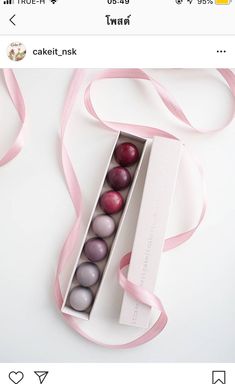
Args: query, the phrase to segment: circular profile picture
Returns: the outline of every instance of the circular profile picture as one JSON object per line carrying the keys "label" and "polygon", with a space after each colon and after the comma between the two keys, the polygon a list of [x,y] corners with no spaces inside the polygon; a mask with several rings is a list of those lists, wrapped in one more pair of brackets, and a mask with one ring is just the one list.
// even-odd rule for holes
{"label": "circular profile picture", "polygon": [[26,55],[26,49],[24,45],[22,43],[18,42],[13,42],[8,46],[7,51],[8,58],[13,61],[21,61]]}

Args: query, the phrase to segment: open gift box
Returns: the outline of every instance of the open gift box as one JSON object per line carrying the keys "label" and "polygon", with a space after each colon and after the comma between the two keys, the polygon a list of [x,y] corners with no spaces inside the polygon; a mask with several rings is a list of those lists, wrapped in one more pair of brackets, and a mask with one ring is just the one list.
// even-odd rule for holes
{"label": "open gift box", "polygon": [[[111,331],[114,336],[115,341],[124,342],[136,334],[140,334],[150,326],[152,313],[151,307],[137,301],[120,287],[118,280],[119,263],[123,256],[132,251],[128,274],[128,280],[153,293],[156,283],[159,264],[164,242],[168,219],[183,147],[181,141],[158,137],[151,139],[145,139],[121,132],[115,136],[110,152],[109,160],[104,170],[94,206],[87,224],[80,235],[77,257],[72,269],[63,302],[62,309],[63,313],[77,318],[82,328],[89,330],[98,337],[104,340]],[[131,175],[131,184],[120,192],[125,203],[123,208],[117,213],[109,216],[115,221],[116,231],[109,237],[102,239],[94,233],[94,219],[98,216],[108,214],[103,211],[100,197],[112,188],[107,182],[107,175],[110,170],[118,166],[116,154],[117,148],[124,143],[135,145],[139,152],[138,161],[127,168]],[[91,286],[85,286],[85,298],[81,298],[88,304],[87,308],[80,310],[71,298],[73,290],[84,291],[84,283],[79,282],[77,271],[82,264],[91,262],[98,267],[100,278]],[[99,261],[94,261],[86,250],[86,243],[95,238],[106,243],[108,251],[106,257]]]}

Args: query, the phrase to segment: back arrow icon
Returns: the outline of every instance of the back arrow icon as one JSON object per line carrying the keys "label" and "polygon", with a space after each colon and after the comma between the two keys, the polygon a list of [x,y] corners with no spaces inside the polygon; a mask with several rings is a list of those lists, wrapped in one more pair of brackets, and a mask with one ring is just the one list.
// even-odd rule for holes
{"label": "back arrow icon", "polygon": [[15,14],[8,20],[15,26],[16,25],[13,20],[16,15]]}

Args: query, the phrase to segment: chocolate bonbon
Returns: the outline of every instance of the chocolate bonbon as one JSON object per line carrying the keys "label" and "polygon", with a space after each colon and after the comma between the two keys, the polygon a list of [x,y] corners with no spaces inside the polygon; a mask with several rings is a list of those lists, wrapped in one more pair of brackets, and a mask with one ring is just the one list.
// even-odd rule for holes
{"label": "chocolate bonbon", "polygon": [[120,166],[119,167],[115,167],[110,170],[107,175],[107,182],[111,188],[112,188],[116,191],[118,191],[122,190],[126,188],[130,185],[131,181],[131,175],[129,171],[125,168]]}
{"label": "chocolate bonbon", "polygon": [[92,292],[89,288],[81,287],[75,287],[71,292],[69,298],[69,300],[71,307],[77,311],[78,311],[82,312],[87,310],[91,305],[93,300],[93,296]]}
{"label": "chocolate bonbon", "polygon": [[106,243],[104,240],[97,238],[93,238],[86,241],[84,248],[84,253],[87,258],[91,261],[94,262],[98,262],[106,258],[108,253],[108,248]]}
{"label": "chocolate bonbon", "polygon": [[99,269],[96,264],[95,264],[91,262],[85,262],[81,264],[80,264],[76,272],[76,278],[79,284],[84,287],[90,287],[94,285],[98,282],[100,276],[100,272]]}
{"label": "chocolate bonbon", "polygon": [[115,231],[116,225],[114,220],[111,216],[105,215],[99,215],[93,220],[92,225],[92,229],[95,234],[99,237],[104,238],[112,236]]}
{"label": "chocolate bonbon", "polygon": [[127,142],[120,144],[116,147],[114,155],[117,162],[119,164],[124,167],[127,166],[131,166],[135,164],[139,159],[139,153],[138,149],[134,144]]}
{"label": "chocolate bonbon", "polygon": [[105,213],[110,214],[114,214],[120,212],[123,208],[124,204],[124,200],[122,196],[119,192],[115,191],[106,191],[108,192],[103,193],[101,197],[99,202],[100,206]]}

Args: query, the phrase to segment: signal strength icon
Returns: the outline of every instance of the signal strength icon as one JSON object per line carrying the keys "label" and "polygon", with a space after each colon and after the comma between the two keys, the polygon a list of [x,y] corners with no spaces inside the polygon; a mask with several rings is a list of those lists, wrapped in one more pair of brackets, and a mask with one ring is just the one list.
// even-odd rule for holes
{"label": "signal strength icon", "polygon": [[14,0],[4,0],[3,3],[5,5],[7,5],[14,4]]}

